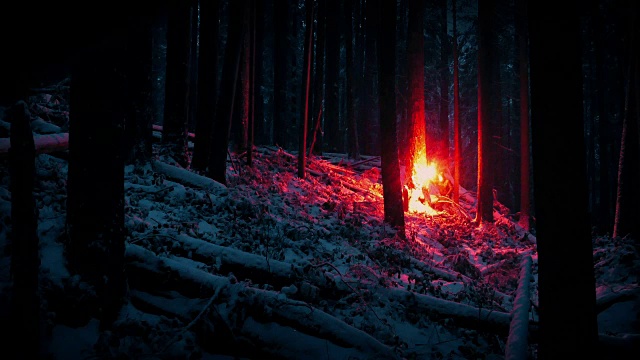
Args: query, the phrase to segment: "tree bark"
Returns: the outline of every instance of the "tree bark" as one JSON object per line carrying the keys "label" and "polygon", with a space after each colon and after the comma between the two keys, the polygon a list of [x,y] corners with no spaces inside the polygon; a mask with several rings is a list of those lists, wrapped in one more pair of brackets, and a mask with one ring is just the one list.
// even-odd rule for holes
{"label": "tree bark", "polygon": [[346,114],[347,119],[346,123],[348,128],[348,157],[359,161],[360,151],[358,139],[358,134],[357,121],[355,111],[355,75],[354,77],[355,68],[353,50],[353,20],[354,0],[345,0],[344,5],[345,44],[346,58],[346,105],[347,109]]}
{"label": "tree bark", "polygon": [[287,106],[287,93],[288,83],[287,78],[288,74],[287,69],[287,59],[288,49],[290,45],[288,38],[289,0],[274,1],[274,28],[274,97],[273,120],[273,134],[274,144],[282,147],[286,147],[287,137],[287,126],[286,122]]}
{"label": "tree bark", "polygon": [[395,70],[395,52],[396,42],[395,38],[396,30],[396,1],[381,0],[379,6],[377,14],[380,26],[377,39],[380,49],[388,49],[386,53],[378,52],[379,75],[378,79],[380,95],[380,111],[381,126],[380,139],[382,150],[382,174],[385,221],[400,231],[404,237],[404,217],[398,152],[396,122]]}
{"label": "tree bark", "polygon": [[193,156],[191,167],[196,170],[202,171],[206,170],[211,149],[212,133],[216,107],[218,80],[218,66],[219,4],[219,0],[202,1],[200,9],[200,42],[198,72],[198,98],[196,116],[196,126]]}
{"label": "tree bark", "polygon": [[340,36],[338,16],[340,8],[338,0],[326,0],[326,55],[326,74],[324,133],[324,141],[323,150],[331,152],[338,152],[340,148],[340,139],[341,135],[339,119],[339,85],[340,63]]}
{"label": "tree bark", "polygon": [[163,143],[167,145],[171,156],[182,166],[186,166],[189,162],[188,156],[187,141],[189,110],[190,70],[191,9],[189,1],[177,0],[171,0],[169,7],[169,13],[167,29],[167,51],[165,91]]}
{"label": "tree bark", "polygon": [[526,0],[521,0],[517,2],[518,30],[519,61],[520,99],[520,213],[519,224],[528,232],[530,228],[530,195],[531,191],[530,184],[530,158],[529,125],[529,75],[528,50]]}
{"label": "tree bark", "polygon": [[[582,353],[598,358],[597,347],[598,336],[595,308],[596,299],[590,222],[587,211],[587,191],[584,150],[584,129],[582,113],[582,83],[579,14],[575,11],[578,1],[570,1],[560,5],[555,0],[529,1],[527,12],[529,19],[532,145],[539,276],[540,330],[538,358],[553,359],[565,359]],[[563,179],[570,187],[558,186],[557,179]],[[558,131],[558,123],[563,123],[564,131]],[[558,79],[562,79],[562,86],[558,86]]]}
{"label": "tree bark", "polygon": [[460,114],[459,74],[458,43],[457,37],[456,0],[452,0],[453,35],[453,53],[454,101],[454,174],[453,197],[453,201],[457,204],[459,204],[460,181],[461,167],[461,137]]}
{"label": "tree bark", "polygon": [[302,114],[300,116],[299,146],[298,161],[298,175],[301,179],[305,179],[306,157],[306,147],[308,127],[310,120],[310,116],[311,98],[310,93],[311,69],[313,50],[313,19],[314,7],[312,0],[305,0],[306,22],[304,52],[303,82],[302,87],[303,91],[302,98],[304,102]]}
{"label": "tree bark", "polygon": [[230,3],[229,8],[229,19],[228,34],[223,66],[220,87],[220,92],[214,125],[213,138],[209,160],[208,177],[221,183],[226,186],[227,157],[230,131],[235,99],[236,87],[238,81],[238,77],[243,38],[244,34],[244,19],[246,15],[246,0],[238,0]]}
{"label": "tree bark", "polygon": [[441,17],[440,46],[440,110],[439,127],[440,138],[438,141],[440,144],[438,158],[442,161],[447,164],[449,163],[449,121],[448,117],[449,113],[449,95],[448,91],[449,81],[449,62],[448,58],[449,46],[450,46],[448,38],[447,23],[447,0],[442,0],[441,10],[442,12]]}
{"label": "tree bark", "polygon": [[9,354],[13,353],[17,356],[38,358],[40,354],[40,315],[39,282],[38,278],[40,262],[39,247],[39,240],[37,234],[38,217],[33,194],[35,182],[35,158],[36,154],[32,132],[30,126],[30,115],[27,105],[24,101],[20,101],[7,111],[7,116],[12,124],[10,136],[11,146],[9,153],[11,204],[11,276],[13,280],[10,321],[12,328],[7,334],[10,338],[9,347]]}

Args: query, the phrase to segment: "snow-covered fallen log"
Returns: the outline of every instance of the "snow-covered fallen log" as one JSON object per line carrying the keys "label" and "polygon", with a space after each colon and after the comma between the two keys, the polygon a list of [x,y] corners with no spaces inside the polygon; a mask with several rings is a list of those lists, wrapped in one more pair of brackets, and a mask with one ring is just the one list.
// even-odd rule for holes
{"label": "snow-covered fallen log", "polygon": [[480,327],[483,329],[502,333],[506,333],[509,327],[510,318],[510,314],[498,311],[489,310],[484,308],[480,309],[472,306],[412,292],[402,289],[384,289],[380,292],[390,298],[400,302],[407,308],[420,313],[438,315],[448,317],[454,319],[457,324],[465,327],[476,328]]}
{"label": "snow-covered fallen log", "polygon": [[629,287],[628,288],[620,289],[616,291],[611,290],[598,294],[596,298],[596,312],[600,313],[604,311],[616,303],[633,300],[640,297],[640,287]]}
{"label": "snow-covered fallen log", "polygon": [[[58,133],[56,134],[34,135],[34,143],[36,151],[36,154],[40,154],[51,153],[59,151],[63,151],[68,149],[69,135],[68,133]],[[0,154],[7,154],[10,148],[10,142],[9,138],[0,138]]]}
{"label": "snow-covered fallen log", "polygon": [[526,359],[528,352],[528,326],[530,303],[530,294],[531,266],[532,260],[530,256],[525,256],[523,260],[518,285],[516,292],[509,331],[505,352],[505,360],[511,360]]}
{"label": "snow-covered fallen log", "polygon": [[[129,270],[142,269],[149,276],[157,278],[154,282],[166,282],[173,280],[180,291],[186,285],[192,288],[198,288],[201,296],[212,297],[211,306],[221,303],[226,305],[226,311],[216,312],[224,319],[225,323],[232,327],[236,336],[242,335],[244,322],[252,318],[258,320],[262,323],[274,322],[281,325],[290,327],[308,335],[326,340],[341,347],[357,349],[360,355],[370,359],[396,359],[397,357],[393,350],[365,332],[355,328],[332,316],[303,302],[289,299],[281,293],[253,288],[241,283],[237,283],[230,278],[213,275],[172,259],[160,257],[138,245],[128,244],[126,248],[126,257]],[[287,342],[276,344],[280,346],[286,346]],[[232,311],[235,309],[243,309],[246,311]]]}
{"label": "snow-covered fallen log", "polygon": [[170,179],[185,185],[196,187],[211,191],[218,195],[226,195],[228,191],[226,186],[216,181],[209,178],[181,168],[158,161],[153,161],[152,164],[153,170],[166,176]]}

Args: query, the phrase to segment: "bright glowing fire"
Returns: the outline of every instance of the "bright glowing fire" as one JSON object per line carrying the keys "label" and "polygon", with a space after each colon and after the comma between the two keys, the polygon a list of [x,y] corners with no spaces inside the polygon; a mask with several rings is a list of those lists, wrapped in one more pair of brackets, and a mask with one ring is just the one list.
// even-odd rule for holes
{"label": "bright glowing fire", "polygon": [[407,186],[408,208],[409,212],[422,212],[428,214],[437,214],[438,212],[432,208],[429,204],[432,200],[431,196],[436,195],[431,193],[434,189],[433,185],[442,181],[442,176],[438,171],[438,167],[434,161],[427,161],[426,156],[417,156],[416,162],[414,162],[411,171],[411,183]]}

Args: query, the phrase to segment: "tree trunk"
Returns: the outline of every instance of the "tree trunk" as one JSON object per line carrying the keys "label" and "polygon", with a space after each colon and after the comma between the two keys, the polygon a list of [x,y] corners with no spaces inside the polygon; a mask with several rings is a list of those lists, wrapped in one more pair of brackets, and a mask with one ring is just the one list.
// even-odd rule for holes
{"label": "tree trunk", "polygon": [[288,77],[287,64],[287,60],[288,49],[291,45],[288,40],[288,28],[289,0],[274,1],[274,20],[275,24],[274,35],[274,95],[273,134],[274,144],[285,148],[287,139],[287,126],[286,121]]}
{"label": "tree trunk", "polygon": [[518,30],[519,61],[520,109],[520,212],[519,223],[525,230],[529,231],[530,227],[530,160],[529,126],[529,75],[527,27],[526,0],[521,0],[517,2]]}
{"label": "tree trunk", "polygon": [[325,99],[324,144],[326,147],[323,146],[324,150],[331,152],[338,152],[340,143],[339,104],[339,86],[340,64],[340,35],[338,18],[339,8],[339,0],[326,0],[326,80]]}
{"label": "tree trunk", "polygon": [[357,121],[355,111],[355,99],[354,95],[355,89],[355,78],[354,74],[355,70],[355,66],[353,57],[353,28],[352,24],[353,20],[354,0],[345,0],[344,5],[345,44],[346,54],[346,105],[347,109],[346,114],[347,119],[346,123],[348,128],[348,156],[353,159],[359,160],[360,156],[360,151],[359,147]]}
{"label": "tree trunk", "polygon": [[307,128],[310,120],[310,114],[311,98],[310,93],[311,71],[313,48],[313,19],[314,7],[312,0],[305,0],[306,22],[304,52],[303,83],[302,87],[303,91],[302,98],[304,102],[303,109],[300,119],[299,144],[298,165],[298,175],[301,179],[305,179],[306,155]]}
{"label": "tree trunk", "polygon": [[169,153],[180,165],[185,166],[189,163],[187,141],[189,111],[190,67],[191,9],[189,1],[171,0],[169,7],[169,14],[167,27],[167,59],[165,87],[164,122],[163,143],[168,144]]}
{"label": "tree trunk", "polygon": [[425,116],[424,81],[424,11],[425,4],[420,1],[409,1],[408,6],[409,16],[408,23],[407,56],[408,60],[407,67],[407,72],[409,85],[407,117],[404,128],[406,133],[400,135],[399,139],[404,139],[404,145],[398,147],[402,163],[406,168],[405,184],[410,176],[415,175],[413,171],[415,166],[420,165],[426,166],[426,120]]}
{"label": "tree trunk", "polygon": [[217,104],[213,135],[209,160],[208,176],[212,179],[226,185],[227,158],[229,139],[229,135],[233,113],[238,76],[240,64],[240,59],[245,29],[244,28],[247,7],[246,0],[233,1],[229,5],[229,20],[228,33],[221,79],[220,86],[220,95]]}
{"label": "tree trunk", "polygon": [[493,137],[494,133],[493,124],[497,109],[497,101],[491,93],[495,79],[494,69],[495,53],[495,35],[493,31],[494,15],[496,5],[494,0],[488,0],[479,4],[478,17],[478,135],[478,161],[477,212],[475,221],[479,226],[484,222],[493,222],[493,176],[494,164]]}
{"label": "tree trunk", "polygon": [[254,51],[255,49],[254,60],[254,70],[253,89],[254,111],[253,115],[254,121],[254,144],[265,144],[269,143],[269,128],[265,122],[265,115],[264,96],[262,90],[265,80],[263,61],[265,46],[265,20],[264,16],[266,11],[266,6],[264,1],[255,1],[255,10],[256,15],[255,24]]}
{"label": "tree trunk", "polygon": [[196,126],[193,155],[191,166],[194,170],[205,171],[208,164],[211,149],[212,131],[216,108],[218,77],[218,62],[219,10],[220,6],[218,0],[202,1],[200,11],[200,41],[198,75],[198,97],[196,117]]}
{"label": "tree trunk", "polygon": [[364,79],[363,83],[364,89],[364,98],[361,104],[366,118],[360,131],[367,136],[363,143],[364,153],[371,155],[380,155],[379,130],[379,115],[378,110],[377,73],[376,36],[378,29],[378,16],[376,12],[379,6],[379,0],[366,0],[365,44],[364,75]]}
{"label": "tree trunk", "polygon": [[[249,83],[250,73],[250,31],[245,30],[242,40],[242,45],[238,83],[236,88],[235,107],[233,114],[232,127],[232,148],[235,152],[239,153],[246,150],[248,142],[249,103],[249,93],[250,87]],[[244,28],[248,30],[248,19],[245,19]]]}
{"label": "tree trunk", "polygon": [[30,357],[38,358],[40,349],[40,301],[38,293],[39,285],[38,277],[40,264],[39,243],[37,232],[38,219],[37,210],[33,194],[35,182],[35,158],[36,154],[32,132],[30,127],[31,117],[26,102],[20,101],[7,111],[7,116],[12,125],[10,135],[11,147],[9,153],[11,204],[11,276],[13,280],[10,322],[11,326],[11,331],[4,333],[10,337],[9,348],[10,353],[26,358]]}
{"label": "tree trunk", "polygon": [[[102,328],[108,328],[117,317],[126,288],[124,273],[124,163],[122,147],[124,120],[126,116],[125,67],[128,34],[126,28],[122,29],[96,22],[81,30],[89,35],[92,40],[84,45],[73,65],[71,80],[69,155],[68,169],[67,226],[69,241],[66,248],[66,254],[70,271],[80,275],[95,287],[98,302],[95,314],[100,320]],[[111,17],[106,17],[115,24],[128,21],[124,15],[116,15],[115,10]]]}
{"label": "tree trunk", "polygon": [[198,73],[199,31],[199,0],[191,0],[190,40],[189,72],[189,101],[188,99],[189,108],[188,131],[194,131],[196,124],[197,96],[197,91],[198,87],[197,83],[198,77]]}
{"label": "tree trunk", "polygon": [[151,91],[153,86],[152,81],[152,17],[145,14],[140,14],[129,21],[129,36],[133,45],[128,48],[129,59],[127,73],[127,91],[129,99],[125,124],[124,144],[127,164],[140,164],[149,161],[152,155],[152,124],[153,120]]}
{"label": "tree trunk", "polygon": [[457,205],[459,202],[460,176],[461,170],[461,148],[460,105],[459,82],[459,69],[458,52],[456,18],[456,0],[452,0],[453,36],[453,55],[454,99],[454,175],[453,200]]}
{"label": "tree trunk", "polygon": [[322,154],[323,146],[322,115],[322,111],[325,98],[324,88],[325,84],[324,78],[325,56],[326,12],[326,0],[318,0],[317,26],[316,35],[315,75],[314,98],[314,106],[313,115],[317,118],[311,131],[313,141],[309,153],[318,154]]}
{"label": "tree trunk", "polygon": [[640,98],[640,63],[637,51],[638,41],[637,34],[632,34],[631,61],[629,66],[627,90],[620,151],[618,173],[618,184],[613,232],[613,237],[621,237],[628,236],[640,240],[640,223],[637,208],[640,198],[640,190],[637,186],[640,182],[640,151],[639,136]]}
{"label": "tree trunk", "polygon": [[448,91],[449,81],[449,68],[448,57],[449,45],[447,27],[447,0],[442,0],[441,10],[442,14],[440,38],[441,42],[440,51],[440,110],[439,127],[440,138],[438,141],[440,144],[438,158],[447,165],[449,162],[449,121],[448,117],[449,111],[449,95]]}
{"label": "tree trunk", "polygon": [[380,95],[380,113],[381,125],[380,140],[382,149],[381,155],[385,221],[398,230],[404,235],[404,217],[402,195],[402,185],[400,179],[396,125],[395,67],[395,54],[393,50],[396,46],[396,2],[385,0],[380,2],[377,14],[379,22],[378,43],[380,49],[389,49],[387,53],[378,52],[379,75],[378,79]]}
{"label": "tree trunk", "polygon": [[251,167],[253,164],[253,149],[255,137],[255,98],[257,92],[255,88],[256,84],[255,80],[256,56],[256,44],[255,40],[256,34],[256,11],[257,1],[253,0],[250,2],[249,25],[248,23],[249,34],[249,64],[248,68],[249,74],[249,99],[247,139],[247,166]]}
{"label": "tree trunk", "polygon": [[[563,6],[556,1],[529,1],[527,12],[529,19],[532,147],[539,275],[539,303],[540,321],[539,358],[552,359],[565,359],[579,353],[597,357],[597,325],[595,309],[596,302],[591,233],[587,208],[587,189],[585,169],[583,121],[582,112],[582,83],[579,15],[575,10],[579,2],[572,1]],[[558,178],[562,181],[572,186],[558,186]],[[559,132],[557,126],[562,122],[564,130]],[[560,87],[558,79],[563,79]]]}

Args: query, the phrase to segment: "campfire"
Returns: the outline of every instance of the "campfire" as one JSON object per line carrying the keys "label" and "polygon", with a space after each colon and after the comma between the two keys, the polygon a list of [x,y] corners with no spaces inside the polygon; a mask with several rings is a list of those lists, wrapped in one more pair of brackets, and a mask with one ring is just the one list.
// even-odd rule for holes
{"label": "campfire", "polygon": [[403,190],[403,196],[405,211],[416,213],[424,213],[430,215],[434,215],[440,213],[434,207],[440,196],[447,196],[447,186],[449,182],[444,177],[442,171],[434,160],[429,161],[424,154],[418,154],[412,164],[410,175],[407,180]]}

